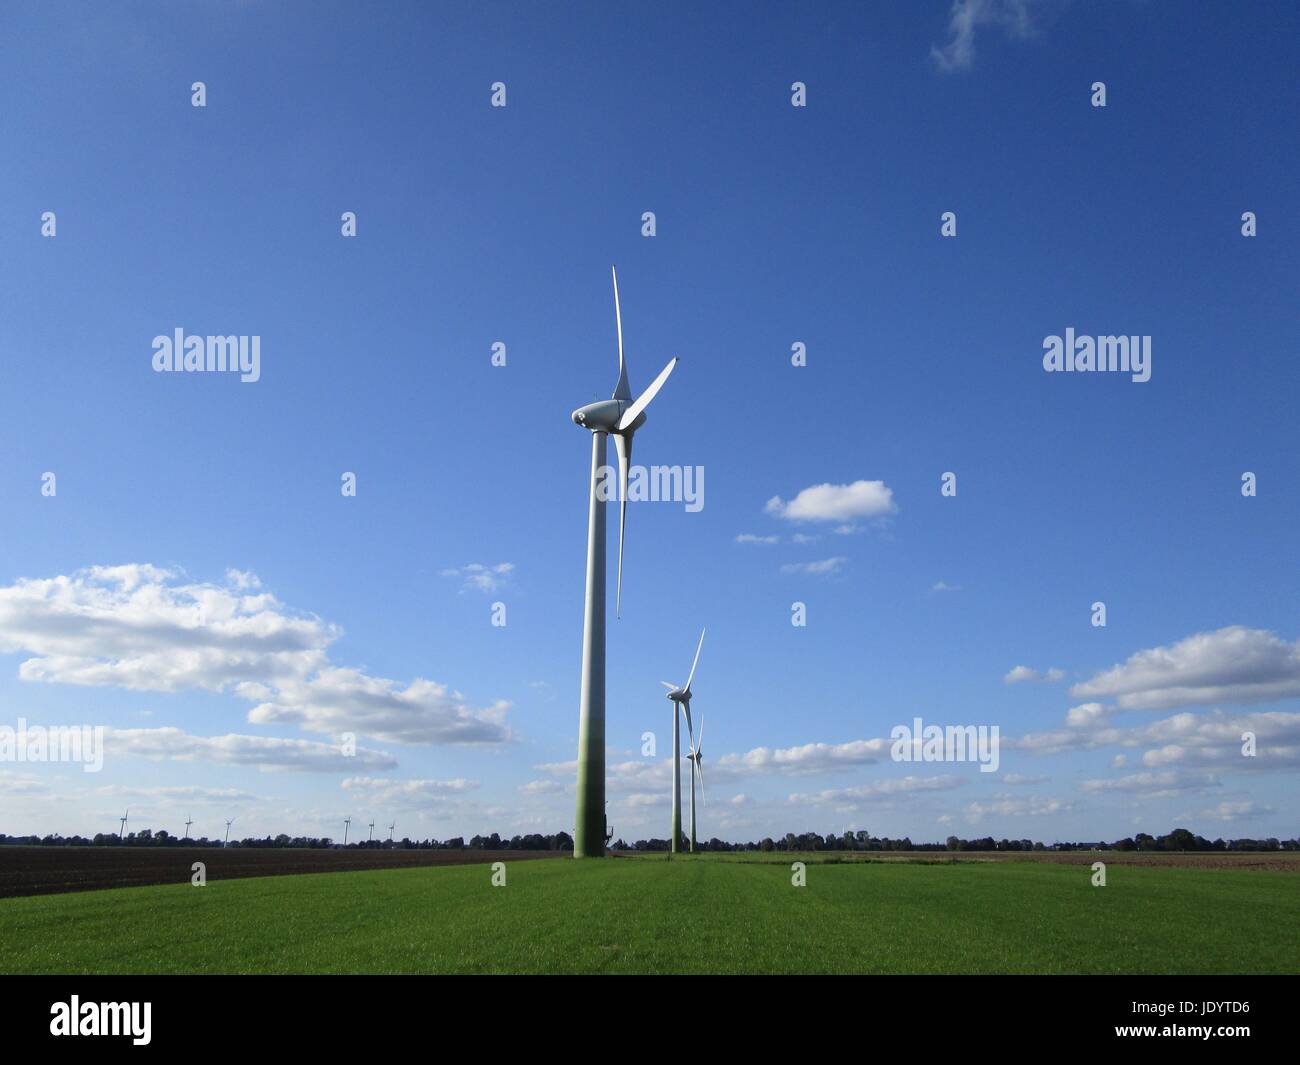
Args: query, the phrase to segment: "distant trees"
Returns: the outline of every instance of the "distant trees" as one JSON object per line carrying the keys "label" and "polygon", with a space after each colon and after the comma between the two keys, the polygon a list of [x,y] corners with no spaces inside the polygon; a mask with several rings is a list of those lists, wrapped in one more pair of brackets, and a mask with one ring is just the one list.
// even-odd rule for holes
{"label": "distant trees", "polygon": [[[865,829],[823,836],[815,832],[787,833],[778,840],[768,836],[756,842],[727,842],[716,837],[698,843],[699,850],[716,852],[737,851],[924,851],[1043,851],[1049,848],[1040,841],[981,838],[966,840],[951,834],[943,843],[914,843],[909,839],[874,838]],[[1276,837],[1207,840],[1181,827],[1157,838],[1145,832],[1114,841],[1054,842],[1050,849],[1061,851],[1252,852],[1300,851],[1300,839],[1281,840]],[[350,842],[347,849],[468,849],[488,851],[565,851],[573,849],[573,837],[563,830],[553,834],[532,833],[504,839],[497,833],[473,835],[467,845],[463,838],[388,841],[380,840]],[[93,837],[52,835],[11,836],[0,833],[0,845],[108,847],[222,847],[223,839],[179,838],[166,831],[144,828],[120,838],[115,832],[97,833]],[[336,847],[332,838],[280,835],[229,841],[231,847],[320,849]],[[668,839],[652,838],[629,844],[620,838],[611,849],[653,852],[670,850]]]}

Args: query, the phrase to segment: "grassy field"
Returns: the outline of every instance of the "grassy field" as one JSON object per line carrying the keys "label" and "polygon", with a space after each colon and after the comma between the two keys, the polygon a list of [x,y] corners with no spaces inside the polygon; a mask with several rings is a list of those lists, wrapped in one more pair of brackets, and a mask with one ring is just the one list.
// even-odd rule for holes
{"label": "grassy field", "polygon": [[945,973],[1300,973],[1300,947],[1295,930],[1300,877],[1286,872],[1109,865],[1107,887],[1092,888],[1088,866],[1025,862],[815,864],[809,860],[806,888],[792,887],[789,861],[737,862],[701,857],[668,862],[661,858],[507,863],[508,884],[493,888],[488,865],[284,876],[111,890],[0,900],[0,973],[490,973],[690,973],[694,972]]}

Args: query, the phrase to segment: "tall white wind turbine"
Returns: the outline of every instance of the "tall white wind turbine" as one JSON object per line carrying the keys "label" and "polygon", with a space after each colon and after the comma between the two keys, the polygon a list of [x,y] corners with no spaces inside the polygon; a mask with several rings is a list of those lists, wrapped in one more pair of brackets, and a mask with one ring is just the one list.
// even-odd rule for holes
{"label": "tall white wind turbine", "polygon": [[[702,631],[689,675],[685,684],[679,687],[667,681],[660,682],[668,689],[666,697],[674,703],[673,722],[673,753],[672,834],[670,838],[670,853],[678,853],[680,848],[681,830],[680,789],[680,748],[679,711],[685,714],[688,730],[693,732],[690,715],[691,687],[699,659],[706,629]],[[694,802],[694,789],[692,784],[692,811]]]}
{"label": "tall white wind turbine", "polygon": [[674,357],[640,396],[633,401],[624,354],[616,271],[612,268],[620,372],[612,398],[589,404],[571,413],[572,421],[592,432],[592,456],[590,480],[587,565],[585,595],[574,852],[575,858],[602,856],[605,849],[605,708],[606,518],[604,500],[598,497],[598,481],[607,459],[607,438],[613,436],[620,466],[620,530],[616,609],[621,609],[621,582],[628,481],[634,433],[646,422],[645,410],[670,375],[678,360]]}

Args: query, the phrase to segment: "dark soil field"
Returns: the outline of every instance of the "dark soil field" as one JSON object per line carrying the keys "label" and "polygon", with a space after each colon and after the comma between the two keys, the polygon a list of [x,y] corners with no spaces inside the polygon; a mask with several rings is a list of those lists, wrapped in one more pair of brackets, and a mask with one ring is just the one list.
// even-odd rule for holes
{"label": "dark soil field", "polygon": [[218,848],[180,847],[45,847],[1,846],[0,851],[0,898],[162,884],[189,884],[194,861],[205,862],[208,881],[280,875],[481,863],[567,857],[572,852],[459,850]]}

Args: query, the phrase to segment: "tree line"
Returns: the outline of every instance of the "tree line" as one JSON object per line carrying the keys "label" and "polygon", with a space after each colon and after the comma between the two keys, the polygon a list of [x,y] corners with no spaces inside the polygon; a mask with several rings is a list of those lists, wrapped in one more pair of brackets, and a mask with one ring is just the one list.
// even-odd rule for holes
{"label": "tree line", "polygon": [[[873,837],[867,830],[847,831],[839,835],[809,832],[745,842],[730,842],[715,838],[697,842],[697,850],[721,852],[746,851],[929,851],[933,852],[990,851],[1142,851],[1249,852],[1300,851],[1300,839],[1248,838],[1208,840],[1181,827],[1157,838],[1145,832],[1111,842],[1102,841],[1046,843],[1027,839],[960,838],[952,834],[944,841],[915,843],[908,838]],[[331,849],[343,846],[330,838],[280,835],[234,840],[178,837],[163,830],[140,829],[121,837],[115,833],[99,833],[92,837],[51,835],[8,836],[0,832],[0,845],[55,846],[210,847]],[[348,842],[347,849],[422,849],[558,851],[573,850],[573,836],[563,831],[553,834],[532,834],[503,837],[497,833],[445,839],[367,840]],[[670,850],[669,839],[650,838],[629,843],[619,838],[610,848],[615,851],[656,852]],[[685,837],[679,847],[687,849]]]}

